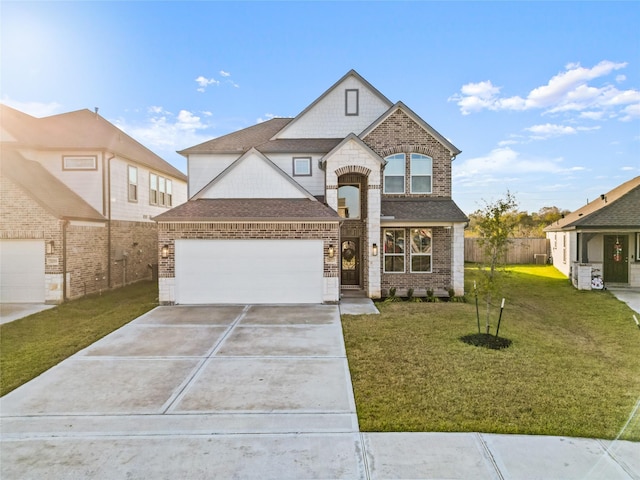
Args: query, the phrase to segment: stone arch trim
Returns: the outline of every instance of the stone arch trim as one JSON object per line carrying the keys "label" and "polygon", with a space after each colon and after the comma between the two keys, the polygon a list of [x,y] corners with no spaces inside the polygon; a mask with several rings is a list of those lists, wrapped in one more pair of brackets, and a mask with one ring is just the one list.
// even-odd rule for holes
{"label": "stone arch trim", "polygon": [[420,153],[425,154],[433,158],[434,158],[439,154],[436,150],[430,146],[426,145],[418,145],[405,144],[401,145],[397,145],[383,149],[380,154],[383,158],[392,155],[399,153]]}
{"label": "stone arch trim", "polygon": [[339,177],[345,174],[354,173],[361,174],[367,177],[371,174],[371,169],[363,166],[355,165],[348,165],[339,168],[335,170],[335,176]]}

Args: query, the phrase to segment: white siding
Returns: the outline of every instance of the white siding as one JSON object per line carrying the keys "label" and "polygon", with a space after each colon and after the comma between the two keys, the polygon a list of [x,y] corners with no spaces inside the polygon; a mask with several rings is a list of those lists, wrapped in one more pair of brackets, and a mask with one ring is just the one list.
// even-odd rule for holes
{"label": "white siding", "polygon": [[275,167],[256,154],[251,154],[238,163],[214,184],[202,191],[200,198],[305,198],[306,196],[292,181]]}
{"label": "white siding", "polygon": [[[111,162],[111,220],[140,221],[151,221],[153,217],[185,202],[187,197],[186,188],[186,182],[169,177],[158,172],[120,158],[114,158]],[[172,179],[173,200],[172,207],[155,206],[149,204],[150,190],[149,176],[150,172]],[[130,165],[137,167],[138,173],[138,202],[129,202],[128,197],[128,172],[126,168]]]}
{"label": "white siding", "polygon": [[[319,168],[318,164],[323,155],[297,154],[288,154],[275,154],[269,155],[269,159],[292,178],[296,182],[313,195],[325,195],[324,175],[324,171]],[[293,176],[293,157],[311,157],[311,176]]]}
{"label": "white siding", "polygon": [[[382,99],[367,88],[364,84],[354,77],[347,77],[344,82],[331,91],[310,110],[301,117],[292,122],[279,134],[277,138],[344,138],[350,133],[359,134],[385,112],[389,107]],[[345,93],[346,89],[359,89],[359,116],[345,116]]]}
{"label": "white siding", "polygon": [[189,197],[191,198],[214,179],[235,161],[240,157],[240,154],[219,154],[221,155],[209,154],[204,155],[198,154],[191,154],[188,158],[188,165]]}

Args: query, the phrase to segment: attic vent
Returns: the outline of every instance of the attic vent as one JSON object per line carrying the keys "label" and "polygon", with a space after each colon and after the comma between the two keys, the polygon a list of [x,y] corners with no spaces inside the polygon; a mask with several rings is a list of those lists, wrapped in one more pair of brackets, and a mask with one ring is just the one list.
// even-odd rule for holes
{"label": "attic vent", "polygon": [[345,89],[345,116],[359,116],[359,89]]}

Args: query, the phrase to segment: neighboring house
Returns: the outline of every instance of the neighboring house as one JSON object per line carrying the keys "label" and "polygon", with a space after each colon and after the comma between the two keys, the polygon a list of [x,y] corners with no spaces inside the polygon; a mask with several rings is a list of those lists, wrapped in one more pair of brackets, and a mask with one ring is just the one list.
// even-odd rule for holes
{"label": "neighboring house", "polygon": [[451,199],[451,162],[461,151],[401,102],[393,103],[352,69],[295,118],[276,118],[178,152],[188,158],[189,202],[158,216],[161,255],[159,277],[160,302],[166,304],[231,303],[336,303],[345,290],[355,290],[374,299],[385,295],[394,287],[400,295],[413,288],[415,295],[425,295],[428,289],[444,295],[451,288],[460,296],[464,289],[464,230],[467,218]]}
{"label": "neighboring house", "polygon": [[607,285],[640,286],[640,175],[626,182],[545,228],[546,235],[550,242],[553,265],[561,272],[572,280],[573,285],[580,289],[591,289],[593,280],[593,288],[601,288],[601,279]]}
{"label": "neighboring house", "polygon": [[186,176],[96,113],[83,110],[37,119],[5,105],[0,106],[0,301],[7,303],[54,303],[153,277],[158,260],[157,225],[151,218],[187,200]]}

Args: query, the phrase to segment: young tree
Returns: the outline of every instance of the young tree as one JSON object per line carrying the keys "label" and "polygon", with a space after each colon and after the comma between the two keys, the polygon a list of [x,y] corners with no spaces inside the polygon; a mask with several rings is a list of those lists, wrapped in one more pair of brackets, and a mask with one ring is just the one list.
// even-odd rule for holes
{"label": "young tree", "polygon": [[485,296],[486,304],[486,330],[488,335],[490,327],[489,323],[492,297],[498,290],[498,279],[499,267],[503,266],[505,254],[518,221],[518,215],[515,215],[517,206],[516,198],[507,190],[505,197],[490,203],[485,201],[485,207],[478,211],[476,228],[480,236],[480,243],[484,251],[486,264],[482,270],[484,274],[484,280],[481,288]]}

